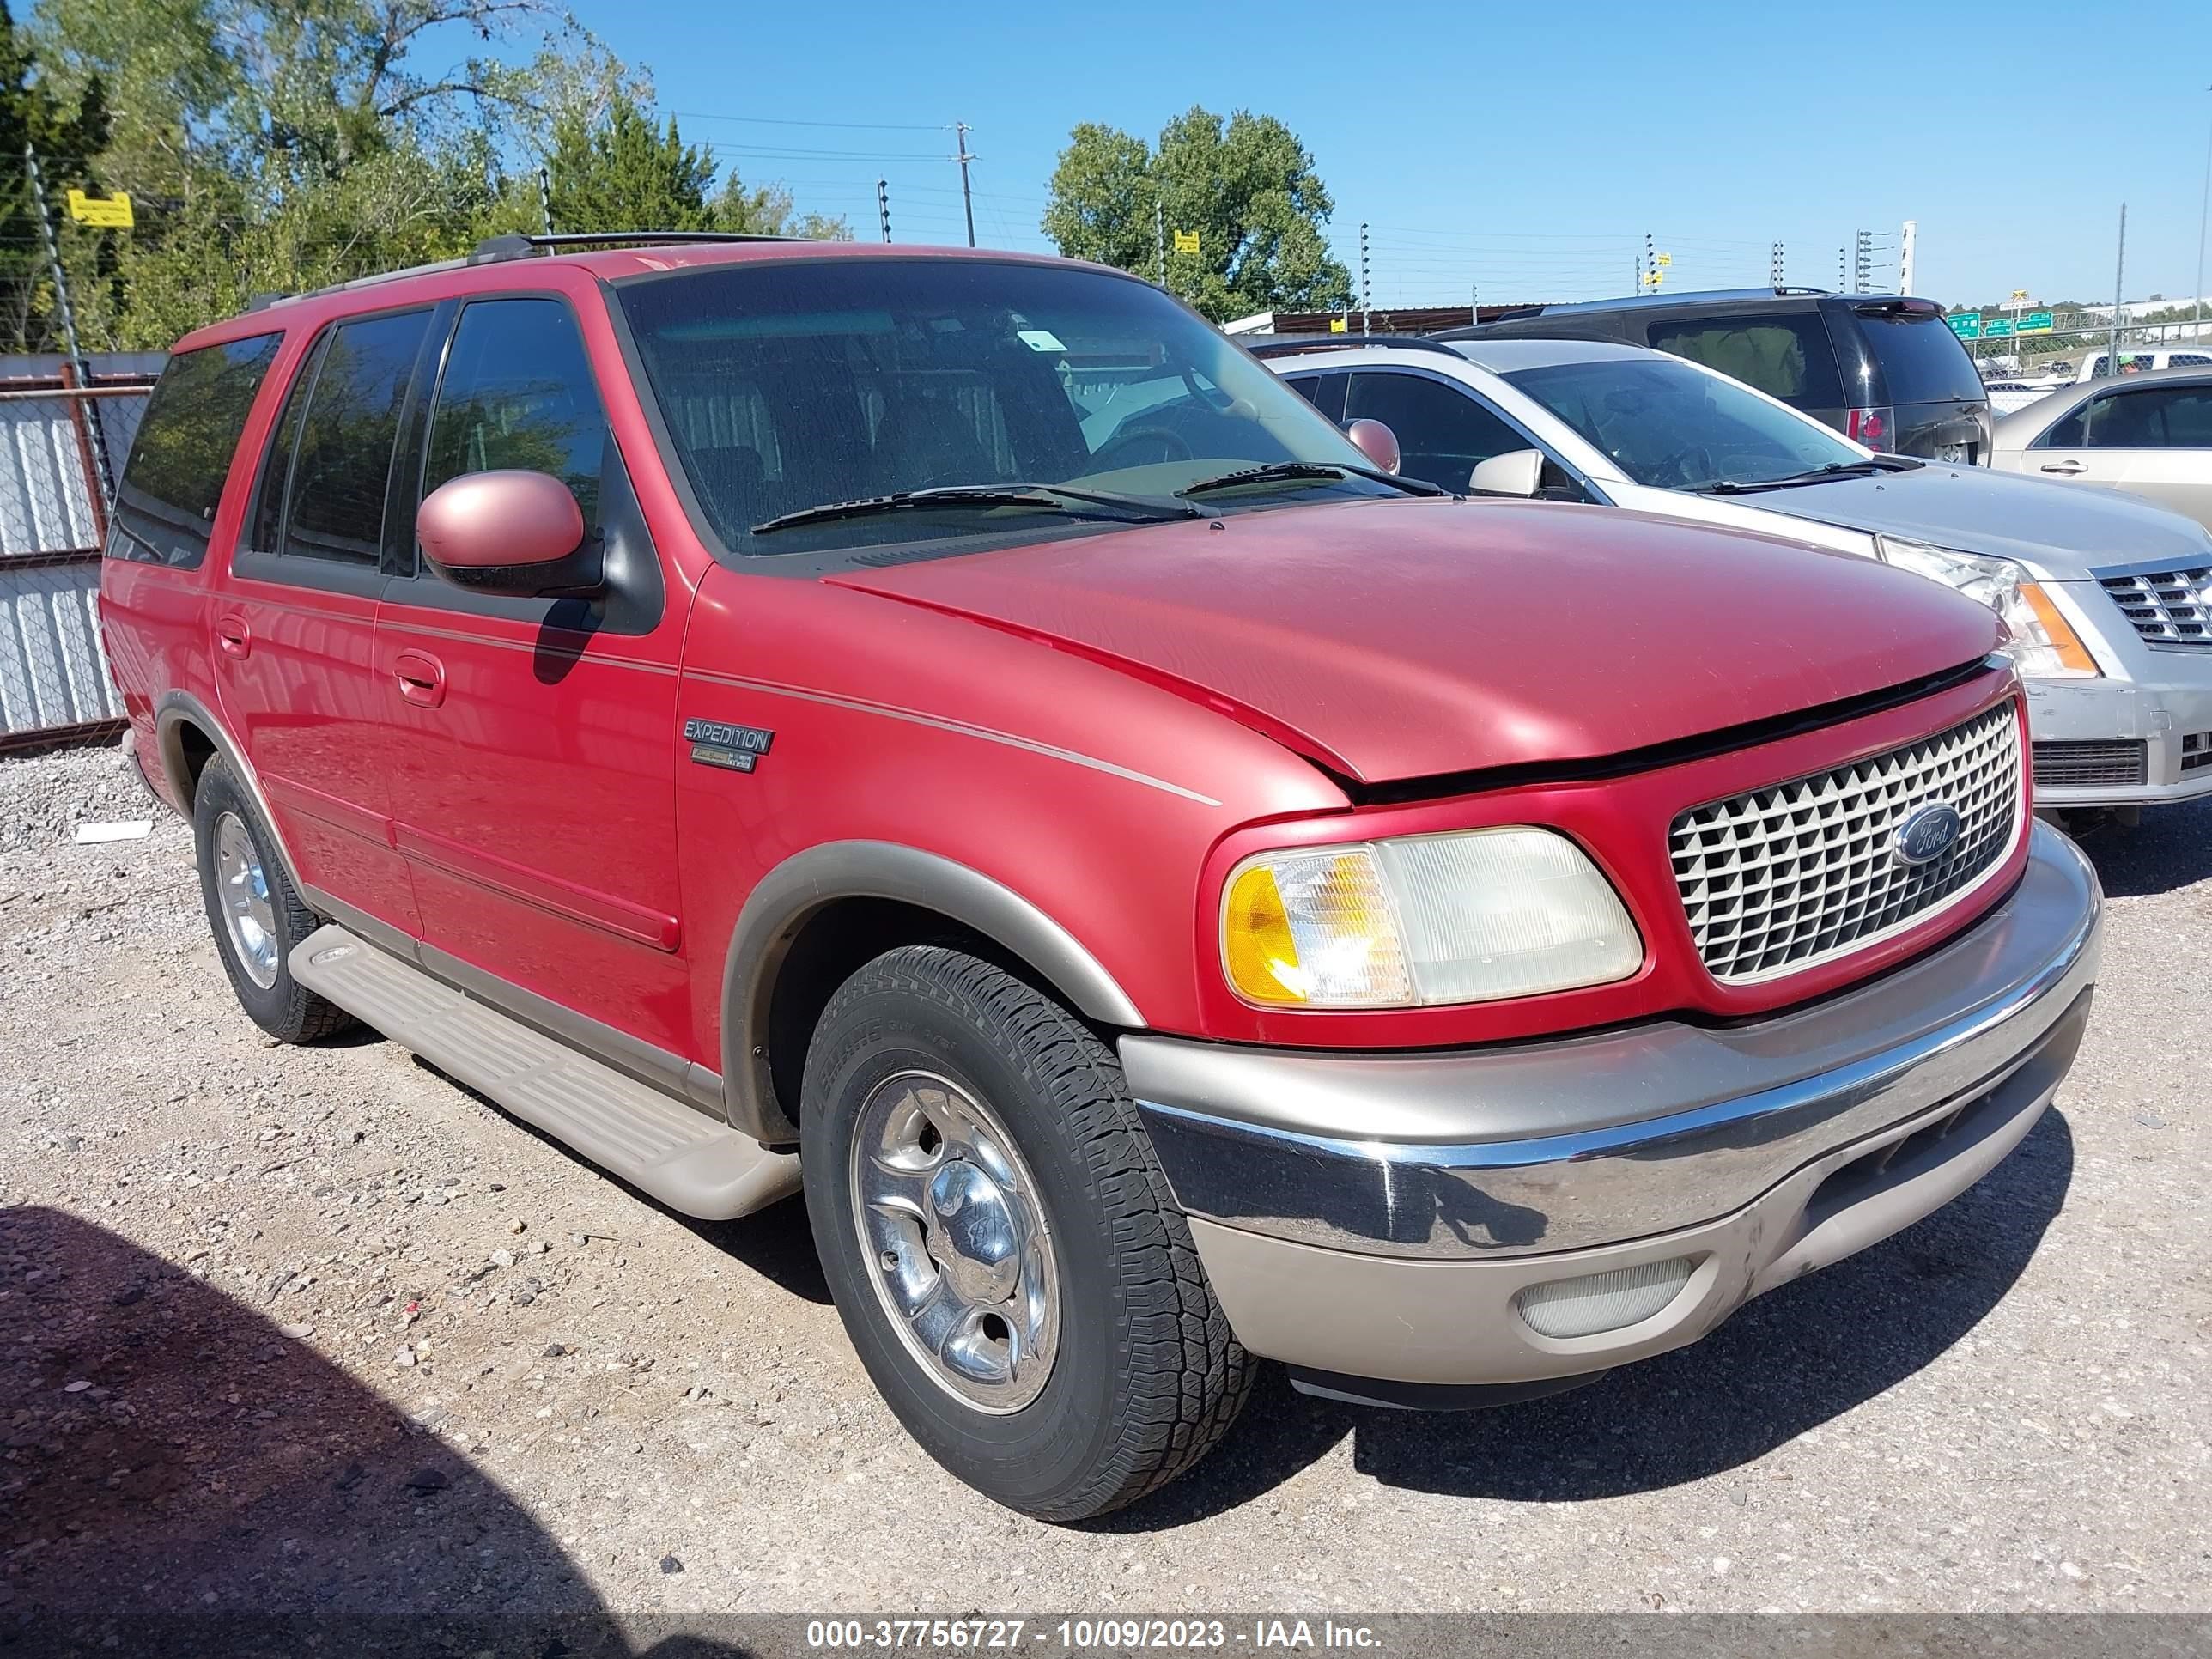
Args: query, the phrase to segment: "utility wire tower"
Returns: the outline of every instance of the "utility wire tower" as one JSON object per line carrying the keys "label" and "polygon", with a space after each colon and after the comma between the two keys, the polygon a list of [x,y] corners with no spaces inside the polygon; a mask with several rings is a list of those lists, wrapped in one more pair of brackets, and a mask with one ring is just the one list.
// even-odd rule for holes
{"label": "utility wire tower", "polygon": [[2119,375],[2121,365],[2120,352],[2124,312],[2125,234],[2127,207],[2124,202],[2120,205],[2115,286],[2115,299],[2112,325],[2108,374],[2116,378]]}
{"label": "utility wire tower", "polygon": [[1164,289],[1168,287],[1165,260],[1166,245],[1163,202],[1156,194],[1155,207],[1156,256],[1158,285]]}
{"label": "utility wire tower", "polygon": [[887,180],[879,177],[876,187],[878,207],[881,239],[884,244],[889,245],[892,240],[887,192]]}
{"label": "utility wire tower", "polygon": [[1370,274],[1369,241],[1369,227],[1366,222],[1362,222],[1359,229],[1360,265],[1360,300],[1362,313],[1362,332],[1364,336],[1371,331],[1370,311]]}
{"label": "utility wire tower", "polygon": [[1784,285],[1784,244],[1777,240],[1771,246],[1770,278],[1771,286],[1779,289]]}
{"label": "utility wire tower", "polygon": [[960,167],[968,244],[972,248],[976,246],[969,170],[969,164],[977,158],[968,151],[966,138],[970,128],[963,122],[956,121],[955,127],[957,147],[957,161]]}
{"label": "utility wire tower", "polygon": [[1873,233],[1861,228],[1854,235],[1852,274],[1855,292],[1864,293],[1870,290],[1872,284],[1871,269],[1873,248]]}

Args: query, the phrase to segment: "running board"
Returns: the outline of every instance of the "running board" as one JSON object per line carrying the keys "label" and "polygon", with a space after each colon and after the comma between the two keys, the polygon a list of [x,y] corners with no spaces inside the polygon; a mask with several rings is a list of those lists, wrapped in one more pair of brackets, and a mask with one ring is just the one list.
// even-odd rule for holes
{"label": "running board", "polygon": [[726,1219],[750,1213],[794,1193],[799,1187],[799,1159],[762,1145],[642,1081],[602,1063],[464,993],[335,924],[325,924],[294,948],[289,963],[296,980],[443,1072],[671,1207],[695,1218]]}

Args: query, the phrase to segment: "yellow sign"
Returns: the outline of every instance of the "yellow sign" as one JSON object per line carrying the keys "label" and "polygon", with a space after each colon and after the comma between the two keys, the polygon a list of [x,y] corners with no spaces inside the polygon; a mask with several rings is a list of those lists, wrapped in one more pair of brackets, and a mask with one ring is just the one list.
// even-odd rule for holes
{"label": "yellow sign", "polygon": [[1348,319],[1345,318],[1331,318],[1328,325],[1328,331],[1333,334],[1341,334],[1348,332]]}
{"label": "yellow sign", "polygon": [[70,217],[77,222],[94,228],[130,229],[134,224],[131,200],[128,193],[121,192],[106,198],[88,197],[80,190],[72,188],[67,193],[67,204]]}
{"label": "yellow sign", "polygon": [[1173,236],[1174,251],[1178,253],[1197,254],[1200,250],[1200,233],[1176,230]]}
{"label": "yellow sign", "polygon": [[1670,267],[1672,263],[1671,253],[1659,252],[1655,256],[1655,263],[1661,267]]}

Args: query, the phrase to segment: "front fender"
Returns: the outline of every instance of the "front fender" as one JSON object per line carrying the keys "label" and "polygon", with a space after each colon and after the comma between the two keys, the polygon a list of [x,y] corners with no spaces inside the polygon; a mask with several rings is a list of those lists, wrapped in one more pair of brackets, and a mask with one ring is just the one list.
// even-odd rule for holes
{"label": "front fender", "polygon": [[1033,967],[1085,1017],[1122,1029],[1140,1029],[1147,1023],[1133,1000],[1085,945],[1039,906],[998,881],[953,860],[905,845],[880,841],[852,840],[819,843],[785,859],[757,883],[739,913],[726,964],[721,1000],[722,1073],[729,1120],[738,1129],[771,1144],[796,1138],[798,1127],[777,1101],[770,1077],[768,1040],[774,989],[785,954],[810,918],[828,904],[849,897],[895,900],[944,915],[990,939]]}

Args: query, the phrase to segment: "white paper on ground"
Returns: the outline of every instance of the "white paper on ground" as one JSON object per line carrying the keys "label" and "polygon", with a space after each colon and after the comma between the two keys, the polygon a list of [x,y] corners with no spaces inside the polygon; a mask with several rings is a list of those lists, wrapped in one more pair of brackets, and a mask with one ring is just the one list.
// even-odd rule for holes
{"label": "white paper on ground", "polygon": [[94,844],[143,838],[150,833],[152,821],[129,821],[124,822],[81,824],[76,830],[74,839],[76,844]]}

